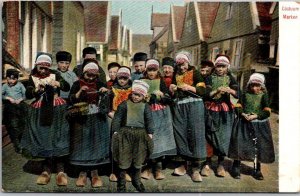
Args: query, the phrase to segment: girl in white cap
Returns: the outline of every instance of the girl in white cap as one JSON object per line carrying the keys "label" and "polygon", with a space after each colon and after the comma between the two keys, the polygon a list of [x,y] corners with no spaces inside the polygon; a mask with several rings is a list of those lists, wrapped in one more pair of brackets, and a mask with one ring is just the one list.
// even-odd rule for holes
{"label": "girl in white cap", "polygon": [[150,160],[144,170],[141,176],[145,179],[150,179],[153,172],[155,180],[161,180],[165,178],[165,176],[162,171],[162,162],[165,156],[177,155],[176,145],[174,137],[173,127],[172,122],[172,117],[170,107],[168,106],[170,98],[169,91],[163,79],[160,75],[159,68],[159,62],[155,59],[148,59],[146,62],[146,66],[145,77],[141,80],[146,82],[149,86],[148,94],[149,98],[148,102],[151,107],[151,112],[154,119],[155,127],[155,131],[153,137],[154,147],[153,152],[150,156]]}
{"label": "girl in white cap", "polygon": [[251,75],[247,84],[247,88],[241,97],[236,107],[236,111],[239,117],[233,129],[229,153],[230,158],[235,159],[232,168],[232,176],[238,180],[240,177],[240,161],[254,161],[254,166],[253,177],[258,180],[263,180],[263,176],[261,170],[261,163],[273,163],[275,159],[271,128],[268,119],[271,113],[271,110],[269,106],[269,100],[265,85],[265,78],[263,74],[255,73]]}
{"label": "girl in white cap", "polygon": [[[230,100],[230,96],[237,98],[239,88],[237,83],[233,76],[228,72],[230,65],[229,57],[222,55],[218,55],[215,64],[215,68],[213,73],[206,79],[206,83],[208,99],[206,103],[207,115],[206,128],[206,134],[207,142],[213,147],[213,151],[216,156],[218,156],[218,165],[216,175],[219,177],[225,177],[224,159],[228,154],[228,152],[234,115],[233,110],[233,105]],[[211,162],[210,157],[208,157],[204,165],[209,171]]]}
{"label": "girl in white cap", "polygon": [[118,181],[117,188],[118,192],[126,192],[126,172],[130,167],[132,171],[132,185],[140,192],[145,192],[145,188],[141,181],[141,168],[147,157],[151,154],[153,149],[152,136],[155,128],[149,104],[145,103],[145,99],[149,88],[148,84],[139,80],[134,80],[132,87],[132,93],[129,99],[119,105],[112,121],[113,142],[113,159],[117,162],[119,169]]}
{"label": "girl in white cap", "polygon": [[174,171],[174,175],[186,175],[186,169],[185,165],[188,160],[191,164],[191,179],[195,182],[201,182],[202,180],[200,173],[200,163],[207,156],[206,149],[205,131],[204,114],[204,106],[202,98],[205,94],[205,89],[206,89],[204,81],[199,72],[194,68],[196,67],[190,65],[191,59],[191,55],[186,52],[179,52],[175,58],[176,63],[175,72],[175,79],[170,86],[170,90],[176,100],[176,104],[173,107],[173,122],[175,139],[177,146],[177,152],[184,161]]}
{"label": "girl in white cap", "polygon": [[24,155],[33,158],[44,158],[43,165],[43,171],[36,181],[38,185],[45,185],[49,183],[51,175],[51,168],[54,163],[57,171],[56,181],[57,185],[63,186],[67,186],[67,176],[64,172],[64,157],[69,154],[69,126],[65,116],[67,107],[66,101],[60,97],[60,90],[67,92],[70,88],[69,84],[63,79],[57,71],[51,70],[52,60],[49,54],[41,53],[36,57],[35,66],[31,73],[26,90],[26,97],[34,100],[28,108],[28,114],[29,118],[26,124],[27,127],[21,141],[22,150]]}
{"label": "girl in white cap", "polygon": [[100,82],[98,77],[99,73],[98,61],[91,59],[84,61],[83,68],[83,73],[80,79],[73,84],[69,96],[70,103],[74,105],[79,103],[86,106],[86,113],[70,118],[71,134],[71,142],[70,163],[76,166],[76,169],[80,171],[78,179],[76,181],[76,186],[82,187],[86,185],[88,172],[90,170],[91,178],[91,186],[95,188],[104,185],[98,173],[98,166],[105,164],[110,163],[110,135],[107,118],[107,112],[102,111],[98,104],[99,100],[99,93],[106,91],[106,84]]}

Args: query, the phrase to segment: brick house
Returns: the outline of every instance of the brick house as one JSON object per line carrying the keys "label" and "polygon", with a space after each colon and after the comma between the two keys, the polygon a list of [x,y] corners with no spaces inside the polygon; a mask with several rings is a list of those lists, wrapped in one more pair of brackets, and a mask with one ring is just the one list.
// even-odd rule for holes
{"label": "brick house", "polygon": [[119,62],[121,59],[121,39],[122,23],[122,19],[121,12],[119,16],[115,15],[111,16],[111,38],[108,47],[107,59],[107,63],[114,62]]}
{"label": "brick house", "polygon": [[253,70],[264,73],[268,73],[269,53],[269,43],[272,19],[269,12],[272,4],[271,2],[241,2],[237,3],[227,2],[221,2],[208,40],[208,54],[210,59],[214,61],[217,54],[227,54],[231,59],[231,69],[237,76],[238,82],[240,82],[241,87],[245,87],[245,84]]}
{"label": "brick house", "polygon": [[97,51],[97,60],[100,61],[102,66],[106,64],[107,58],[106,54],[108,50],[108,44],[110,39],[111,17],[111,2],[107,1],[86,1],[88,2],[83,2],[84,7],[85,29],[86,41],[86,45],[89,46],[94,47]]}
{"label": "brick house", "polygon": [[150,57],[155,58],[161,61],[166,55],[167,57],[167,47],[168,37],[168,33],[169,27],[168,29],[170,14],[160,13],[152,13],[151,18],[151,30],[153,31],[153,35],[151,43],[149,44],[150,50]]}
{"label": "brick house", "polygon": [[169,26],[168,39],[167,50],[168,56],[173,57],[174,57],[178,49],[179,42],[180,42],[183,29],[184,22],[186,9],[186,6],[171,6],[170,15]]}
{"label": "brick house", "polygon": [[138,52],[143,52],[150,56],[150,52],[149,43],[150,43],[152,39],[152,35],[150,34],[133,34],[132,37],[132,53],[133,55]]}
{"label": "brick house", "polygon": [[186,6],[185,18],[183,27],[182,34],[178,48],[180,50],[185,50],[190,52],[192,56],[192,60],[191,64],[195,66],[199,66],[201,61],[202,60],[207,59],[207,41],[209,37],[216,14],[220,3],[208,2],[189,2]]}

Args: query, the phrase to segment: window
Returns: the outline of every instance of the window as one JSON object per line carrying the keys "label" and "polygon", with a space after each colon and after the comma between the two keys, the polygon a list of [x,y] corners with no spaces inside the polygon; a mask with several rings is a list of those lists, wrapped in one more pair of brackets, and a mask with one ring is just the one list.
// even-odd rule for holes
{"label": "window", "polygon": [[241,56],[242,50],[242,45],[243,41],[242,39],[238,39],[238,41],[237,39],[234,43],[233,53],[234,52],[232,63],[233,62],[232,64],[234,68],[238,68],[240,65]]}
{"label": "window", "polygon": [[211,59],[210,57],[211,61],[213,61],[214,62],[216,58],[216,57],[219,53],[219,48],[218,47],[214,47],[212,50],[211,55]]}
{"label": "window", "polygon": [[233,8],[232,3],[229,3],[227,7],[226,17],[225,20],[228,20],[232,18],[232,16]]}

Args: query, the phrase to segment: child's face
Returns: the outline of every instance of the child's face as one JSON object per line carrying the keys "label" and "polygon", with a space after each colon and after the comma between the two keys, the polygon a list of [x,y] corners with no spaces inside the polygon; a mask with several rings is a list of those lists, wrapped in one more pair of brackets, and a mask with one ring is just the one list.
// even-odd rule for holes
{"label": "child's face", "polygon": [[129,78],[127,77],[121,77],[123,76],[117,78],[117,80],[119,85],[122,86],[122,87],[127,85],[129,81]]}
{"label": "child's face", "polygon": [[150,80],[156,79],[158,75],[158,70],[156,69],[151,69],[147,70],[147,75]]}
{"label": "child's face", "polygon": [[43,76],[47,75],[49,72],[49,68],[47,67],[42,66],[42,67],[38,65],[37,68],[38,73]]}
{"label": "child's face", "polygon": [[85,54],[84,59],[95,59],[96,61],[96,54]]}
{"label": "child's face", "polygon": [[187,72],[188,68],[188,62],[184,62],[183,64],[177,65],[179,69],[180,73],[184,73]]}
{"label": "child's face", "polygon": [[13,78],[7,77],[7,81],[9,86],[13,86],[17,83],[18,79],[17,78]]}
{"label": "child's face", "polygon": [[132,101],[135,103],[141,102],[144,98],[145,97],[141,94],[134,92],[132,94]]}
{"label": "child's face", "polygon": [[174,72],[174,68],[172,66],[168,65],[163,65],[163,71],[165,76],[168,77],[172,77]]}
{"label": "child's face", "polygon": [[204,67],[200,69],[200,71],[201,75],[205,78],[211,74],[211,72],[212,68],[211,68],[207,66],[208,67]]}
{"label": "child's face", "polygon": [[143,73],[145,70],[145,61],[136,61],[134,65],[135,71],[139,73]]}
{"label": "child's face", "polygon": [[98,75],[93,73],[86,71],[88,72],[83,73],[85,74],[83,75],[85,80],[90,83],[96,80],[97,76]]}
{"label": "child's face", "polygon": [[117,75],[118,69],[120,68],[116,67],[112,67],[112,68],[108,70],[109,77],[111,80],[115,80]]}
{"label": "child's face", "polygon": [[251,92],[255,93],[253,94],[257,94],[261,93],[262,88],[260,84],[256,83],[252,83],[251,85],[250,83],[250,88]]}
{"label": "child's face", "polygon": [[227,66],[225,65],[220,64],[222,65],[217,65],[215,69],[216,74],[220,76],[222,76],[226,74],[227,72]]}
{"label": "child's face", "polygon": [[61,72],[65,72],[68,71],[69,65],[70,67],[70,62],[68,61],[59,61],[58,63],[58,67]]}

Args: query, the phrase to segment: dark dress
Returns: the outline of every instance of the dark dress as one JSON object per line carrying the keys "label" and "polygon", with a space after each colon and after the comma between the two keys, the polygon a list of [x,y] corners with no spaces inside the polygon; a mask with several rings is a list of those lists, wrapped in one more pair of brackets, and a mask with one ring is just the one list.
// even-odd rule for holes
{"label": "dark dress", "polygon": [[213,147],[213,151],[215,155],[220,156],[227,156],[228,152],[233,123],[234,114],[233,109],[233,105],[231,102],[229,94],[225,94],[212,98],[208,95],[213,91],[215,91],[221,86],[225,87],[229,87],[235,91],[239,92],[238,88],[238,84],[231,74],[228,74],[223,76],[219,76],[214,73],[206,79],[207,95],[206,107],[207,111],[206,122],[206,134],[207,142]]}
{"label": "dark dress", "polygon": [[199,72],[192,67],[190,67],[188,71],[181,75],[177,74],[173,83],[180,87],[184,83],[196,87],[196,94],[179,90],[176,91],[174,95],[175,103],[172,108],[173,112],[173,124],[176,144],[177,146],[177,153],[184,157],[200,159],[204,159],[206,156],[205,124],[204,121],[204,106],[203,102],[202,97],[205,93],[205,85],[204,81]]}
{"label": "dark dress", "polygon": [[229,157],[233,159],[245,161],[253,161],[255,156],[255,149],[254,138],[257,137],[257,142],[256,146],[257,150],[257,161],[264,163],[271,163],[275,161],[274,148],[272,137],[272,134],[268,118],[270,115],[269,103],[267,93],[262,93],[257,95],[248,93],[245,93],[241,98],[240,103],[243,108],[237,108],[237,112],[240,114],[243,112],[247,114],[253,113],[258,115],[258,119],[250,121],[245,120],[243,116],[239,116],[236,120],[233,128],[231,140],[230,144]]}
{"label": "dark dress", "polygon": [[153,143],[151,138],[146,134],[153,134],[154,130],[154,123],[151,114],[150,108],[148,104],[142,102],[138,103],[134,103],[129,99],[118,106],[118,108],[114,116],[112,123],[112,132],[116,132],[118,133],[113,135],[113,144],[112,146],[113,158],[118,164],[119,168],[124,169],[128,169],[132,164],[135,168],[140,169],[145,161],[149,156],[152,152],[153,148]]}
{"label": "dark dress", "polygon": [[[50,75],[44,78],[39,77],[35,68],[30,77],[26,90],[26,97],[34,100],[27,109],[28,120],[25,124],[26,128],[21,141],[21,146],[25,155],[35,158],[40,157],[46,158],[49,157],[57,157],[69,154],[69,126],[66,117],[66,111],[67,105],[65,100],[59,97],[58,97],[60,90],[65,91],[69,91],[70,87],[68,83],[62,78],[58,72],[51,70]],[[39,84],[45,84],[52,80],[60,81],[60,88],[55,89],[47,84],[45,88],[46,89],[43,93],[35,92],[35,90]]]}
{"label": "dark dress", "polygon": [[[150,156],[151,159],[153,159],[168,155],[176,155],[177,153],[172,122],[172,116],[169,105],[167,105],[168,101],[168,96],[170,100],[169,92],[163,80],[158,78],[153,80],[145,79],[141,79],[149,85],[148,93],[150,97],[149,103],[151,109],[151,113],[155,126],[153,137],[154,148],[153,152]],[[158,98],[153,92],[159,89],[166,96],[163,98]]]}
{"label": "dark dress", "polygon": [[[98,91],[101,87],[105,87],[105,84],[98,81],[91,84],[85,83],[82,79],[74,83],[71,89],[69,97],[71,104],[79,103],[80,102],[84,102],[88,104],[88,114],[80,116],[76,116],[70,119],[71,133],[71,142],[70,163],[75,165],[90,166],[105,164],[110,162],[109,156],[110,150],[110,135],[107,118],[106,114],[101,112],[99,106],[98,108],[99,94],[95,91]],[[78,92],[82,85],[86,85],[90,87],[86,92],[82,92],[78,99],[74,96]]]}

